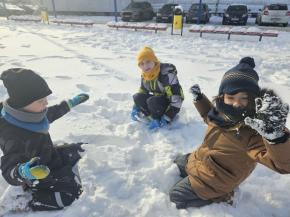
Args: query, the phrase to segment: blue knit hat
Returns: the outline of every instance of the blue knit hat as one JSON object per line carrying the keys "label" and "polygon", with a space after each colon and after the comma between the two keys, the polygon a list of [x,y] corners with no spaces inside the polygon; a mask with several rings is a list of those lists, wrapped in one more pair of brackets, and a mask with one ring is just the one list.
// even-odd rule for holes
{"label": "blue knit hat", "polygon": [[240,60],[239,64],[234,67],[226,72],[223,77],[221,83],[219,90],[219,95],[226,93],[227,94],[233,95],[239,92],[247,92],[252,94],[256,96],[258,96],[260,91],[260,87],[258,85],[259,77],[257,73],[254,69],[255,65],[254,59],[251,57],[245,57]]}

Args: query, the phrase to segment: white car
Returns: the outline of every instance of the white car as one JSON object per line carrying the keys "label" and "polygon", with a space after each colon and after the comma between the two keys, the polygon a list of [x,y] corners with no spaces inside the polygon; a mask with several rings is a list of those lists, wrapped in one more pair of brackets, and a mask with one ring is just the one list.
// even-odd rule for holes
{"label": "white car", "polygon": [[289,25],[288,24],[290,16],[290,11],[289,13],[287,4],[269,4],[271,5],[266,5],[257,17],[256,19],[256,23],[259,25],[270,24],[281,24],[285,27]]}

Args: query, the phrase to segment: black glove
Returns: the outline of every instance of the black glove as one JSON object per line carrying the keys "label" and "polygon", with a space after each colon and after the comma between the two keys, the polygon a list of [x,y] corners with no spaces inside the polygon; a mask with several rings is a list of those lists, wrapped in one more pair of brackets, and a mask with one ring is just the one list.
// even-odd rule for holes
{"label": "black glove", "polygon": [[190,89],[190,91],[193,97],[193,101],[196,102],[202,99],[202,94],[200,88],[198,84],[194,84]]}
{"label": "black glove", "polygon": [[85,151],[82,147],[83,144],[88,144],[86,143],[75,143],[69,144],[65,143],[65,144],[60,146],[56,146],[56,148],[59,152],[60,153],[65,164],[74,165],[78,162],[81,158],[82,157],[80,152],[84,152]]}
{"label": "black glove", "polygon": [[245,124],[256,130],[260,135],[269,141],[273,143],[279,143],[280,138],[284,138],[286,134],[284,130],[289,110],[289,106],[287,103],[283,103],[280,97],[274,95],[272,91],[267,91],[262,98],[255,98],[256,108],[256,118],[253,119],[249,117],[245,117]]}

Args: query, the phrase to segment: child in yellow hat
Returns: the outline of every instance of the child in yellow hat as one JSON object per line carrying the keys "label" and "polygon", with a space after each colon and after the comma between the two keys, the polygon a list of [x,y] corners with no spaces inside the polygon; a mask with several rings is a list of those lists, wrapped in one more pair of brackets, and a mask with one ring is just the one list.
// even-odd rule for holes
{"label": "child in yellow hat", "polygon": [[131,114],[132,120],[137,121],[143,116],[149,118],[149,129],[152,130],[165,126],[170,123],[179,112],[184,99],[183,92],[178,80],[176,67],[172,64],[168,63],[160,63],[153,50],[149,47],[143,47],[139,52],[137,56],[137,63],[141,71],[141,85],[137,94],[133,94],[134,104]]}

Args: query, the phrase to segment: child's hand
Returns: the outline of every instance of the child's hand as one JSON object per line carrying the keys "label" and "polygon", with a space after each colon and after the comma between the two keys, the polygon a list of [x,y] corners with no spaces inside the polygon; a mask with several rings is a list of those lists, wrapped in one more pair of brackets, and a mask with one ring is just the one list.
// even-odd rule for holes
{"label": "child's hand", "polygon": [[167,126],[169,123],[169,122],[164,115],[159,119],[161,120],[156,119],[152,119],[149,123],[148,129],[153,131],[158,129],[159,128]]}
{"label": "child's hand", "polygon": [[89,95],[84,93],[82,93],[76,96],[71,99],[68,100],[68,104],[70,108],[72,108],[88,100],[89,99]]}
{"label": "child's hand", "polygon": [[30,160],[30,161],[19,165],[18,168],[18,172],[19,174],[23,179],[31,181],[32,180],[37,180],[46,178],[49,175],[50,171],[48,167],[44,165],[39,165],[40,162],[40,158],[39,157],[35,157]]}
{"label": "child's hand", "polygon": [[190,91],[193,97],[193,101],[196,102],[202,98],[202,94],[200,88],[198,84],[194,84],[190,89]]}
{"label": "child's hand", "polygon": [[287,103],[283,103],[281,99],[267,91],[262,98],[255,99],[256,105],[256,112],[257,118],[253,119],[249,117],[245,117],[245,124],[256,130],[261,136],[270,141],[275,140],[284,136],[285,134],[284,130],[288,113],[289,111],[289,107]]}

